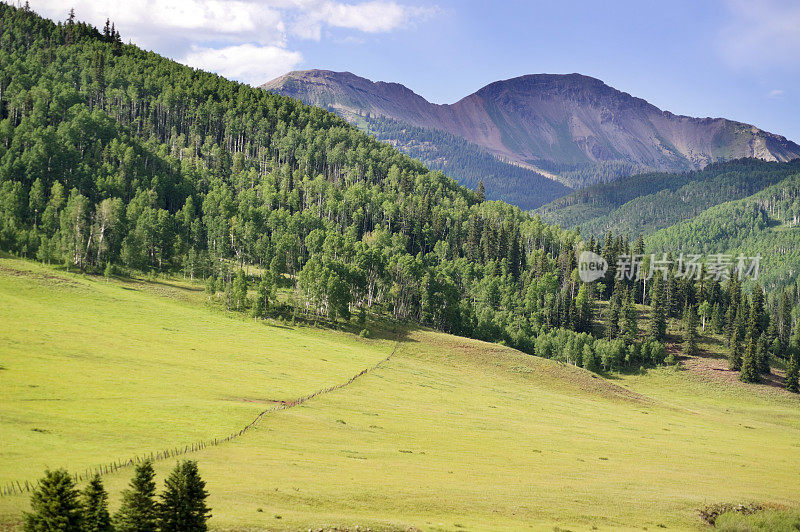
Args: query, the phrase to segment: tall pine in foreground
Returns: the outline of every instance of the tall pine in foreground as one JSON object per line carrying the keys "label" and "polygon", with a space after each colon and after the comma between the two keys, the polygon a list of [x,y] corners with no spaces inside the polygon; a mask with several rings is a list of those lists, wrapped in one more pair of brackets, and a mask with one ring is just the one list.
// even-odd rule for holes
{"label": "tall pine in foreground", "polygon": [[162,494],[158,509],[159,517],[159,532],[203,532],[207,530],[207,520],[210,516],[210,510],[206,504],[207,493],[204,482],[199,475],[196,461],[187,460],[177,464],[165,483],[165,490]]}
{"label": "tall pine in foreground", "polygon": [[40,482],[39,486],[33,493],[31,499],[31,512],[25,515],[24,531],[29,532],[79,532],[83,529],[81,525],[81,509],[78,492],[69,473],[62,469],[54,471],[46,471],[45,476]]}
{"label": "tall pine in foreground", "polygon": [[114,527],[119,532],[155,532],[157,528],[157,508],[155,498],[156,487],[154,480],[155,474],[151,462],[145,461],[136,467],[134,476],[130,483],[130,488],[123,491],[121,507],[114,517]]}
{"label": "tall pine in foreground", "polygon": [[82,529],[87,532],[109,532],[113,530],[108,510],[108,495],[98,474],[96,474],[91,480],[83,492],[82,509],[83,518]]}

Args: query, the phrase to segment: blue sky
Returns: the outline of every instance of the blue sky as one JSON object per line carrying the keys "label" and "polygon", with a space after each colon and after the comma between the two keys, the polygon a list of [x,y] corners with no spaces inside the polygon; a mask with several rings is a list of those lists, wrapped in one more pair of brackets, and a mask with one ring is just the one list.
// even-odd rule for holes
{"label": "blue sky", "polygon": [[101,0],[31,0],[32,8],[47,16],[62,20],[70,6],[75,6],[78,17],[100,25],[108,17],[115,21],[124,38],[185,63],[257,85],[292,69],[318,68],[349,71],[374,80],[401,82],[435,103],[451,103],[493,81],[531,73],[579,73],[594,76],[619,89],[678,114],[729,118],[749,123],[800,142],[800,59],[800,3],[793,0],[717,0],[654,2],[630,1],[518,1],[438,0],[432,3],[413,0],[170,0],[128,0],[124,3]]}

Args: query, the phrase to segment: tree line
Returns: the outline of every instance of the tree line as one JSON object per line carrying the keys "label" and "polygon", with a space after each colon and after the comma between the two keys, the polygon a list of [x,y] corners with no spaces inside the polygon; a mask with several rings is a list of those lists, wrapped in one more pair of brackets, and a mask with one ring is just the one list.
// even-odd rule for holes
{"label": "tree line", "polygon": [[108,494],[99,475],[92,478],[83,490],[79,492],[70,475],[63,469],[47,471],[32,495],[30,512],[24,515],[24,529],[28,532],[201,532],[207,530],[207,522],[211,515],[206,502],[208,495],[195,461],[187,460],[177,464],[166,480],[163,492],[157,496],[154,470],[151,461],[145,461],[137,466],[128,488],[122,492],[122,500],[118,511],[112,516],[109,511]]}

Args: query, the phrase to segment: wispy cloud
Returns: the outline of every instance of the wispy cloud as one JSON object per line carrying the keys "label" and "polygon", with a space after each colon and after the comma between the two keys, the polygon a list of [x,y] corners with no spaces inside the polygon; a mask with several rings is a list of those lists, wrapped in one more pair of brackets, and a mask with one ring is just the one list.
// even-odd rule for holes
{"label": "wispy cloud", "polygon": [[437,12],[436,8],[411,6],[392,0],[370,0],[352,3],[330,0],[130,0],[112,2],[107,0],[72,0],[68,4],[61,0],[31,0],[31,7],[41,14],[57,20],[64,20],[70,7],[74,7],[78,18],[102,27],[108,17],[115,23],[125,39],[195,67],[207,69],[246,83],[259,84],[298,66],[304,59],[292,41],[299,39],[322,40],[324,28],[337,28],[354,32],[353,41],[358,41],[358,34],[378,34],[404,29]]}
{"label": "wispy cloud", "polygon": [[749,0],[725,0],[730,17],[719,34],[718,46],[722,57],[731,65],[738,68],[778,67],[788,69],[800,69],[800,63],[796,60],[800,52],[800,2],[793,0],[760,0],[756,2]]}
{"label": "wispy cloud", "polygon": [[767,93],[767,97],[772,99],[776,99],[782,97],[785,93],[786,92],[782,89],[773,89]]}

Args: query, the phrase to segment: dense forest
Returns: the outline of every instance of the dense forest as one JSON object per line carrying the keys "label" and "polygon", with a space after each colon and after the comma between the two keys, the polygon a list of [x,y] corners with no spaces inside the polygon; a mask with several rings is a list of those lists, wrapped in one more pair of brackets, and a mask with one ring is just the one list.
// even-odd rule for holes
{"label": "dense forest", "polygon": [[[456,334],[492,341],[601,372],[670,362],[663,344],[667,319],[685,319],[687,342],[696,341],[696,317],[711,308],[727,328],[745,306],[737,282],[686,278],[673,268],[653,282],[615,275],[619,255],[643,254],[644,241],[608,234],[603,241],[582,239],[578,232],[551,226],[513,206],[485,199],[483,190],[472,191],[360,131],[329,112],[185,66],[124,43],[110,21],[102,31],[74,19],[55,24],[27,10],[0,5],[0,248],[21,256],[89,271],[183,272],[189,279],[203,278],[210,298],[220,298],[228,308],[258,317],[279,316],[334,324],[371,316],[418,323]],[[601,254],[611,267],[607,283],[579,281],[577,255],[584,248]],[[790,359],[791,346],[783,340],[791,326],[790,312],[780,321],[758,316],[760,326],[751,335],[776,332],[777,344],[765,335],[773,356]],[[636,308],[651,304],[653,313],[647,333],[641,335]],[[787,297],[790,311],[798,296]],[[289,298],[275,297],[279,287]]]}
{"label": "dense forest", "polygon": [[443,131],[416,127],[387,118],[360,117],[364,129],[379,140],[390,143],[408,155],[425,163],[429,168],[440,171],[456,178],[460,184],[474,189],[482,182],[486,189],[487,198],[516,205],[525,210],[530,210],[569,194],[571,188],[528,169],[501,161],[480,147],[461,138]]}
{"label": "dense forest", "polygon": [[609,183],[585,188],[542,207],[538,212],[546,222],[560,225],[566,228],[580,227],[583,235],[592,234],[602,236],[608,231],[627,235],[632,238],[639,233],[648,234],[690,218],[715,205],[749,196],[792,175],[800,172],[800,161],[785,163],[767,162],[756,159],[743,159],[721,163],[714,163],[699,171],[675,174],[667,173],[650,173],[631,176]]}
{"label": "dense forest", "polygon": [[770,293],[779,292],[785,288],[797,291],[797,272],[800,268],[800,232],[797,227],[800,220],[800,173],[797,173],[751,196],[712,207],[695,217],[652,234],[646,238],[646,248],[655,251],[664,251],[702,253],[724,253],[734,256],[762,256],[760,280]]}
{"label": "dense forest", "polygon": [[580,189],[598,184],[611,182],[623,177],[650,171],[653,169],[638,164],[620,161],[603,161],[580,163],[558,163],[547,160],[531,161],[538,168],[550,173],[558,175],[561,181],[576,189]]}

